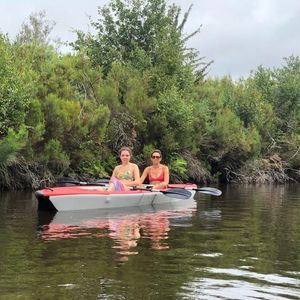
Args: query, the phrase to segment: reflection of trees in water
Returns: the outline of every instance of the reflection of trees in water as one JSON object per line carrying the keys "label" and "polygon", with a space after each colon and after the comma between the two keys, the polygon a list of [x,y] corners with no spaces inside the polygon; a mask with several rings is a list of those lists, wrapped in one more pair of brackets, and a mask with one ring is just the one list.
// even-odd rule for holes
{"label": "reflection of trees in water", "polygon": [[127,261],[129,256],[138,254],[137,248],[139,239],[150,239],[150,249],[161,250],[170,248],[167,242],[170,227],[170,218],[173,219],[187,217],[191,218],[192,210],[187,210],[178,212],[163,211],[154,213],[149,213],[130,215],[126,215],[119,218],[97,219],[84,220],[76,224],[51,223],[41,226],[41,230],[40,234],[42,239],[46,241],[51,241],[59,239],[70,239],[86,237],[94,237],[98,238],[109,237],[115,242],[112,248],[116,250],[119,256],[117,260],[122,261]]}

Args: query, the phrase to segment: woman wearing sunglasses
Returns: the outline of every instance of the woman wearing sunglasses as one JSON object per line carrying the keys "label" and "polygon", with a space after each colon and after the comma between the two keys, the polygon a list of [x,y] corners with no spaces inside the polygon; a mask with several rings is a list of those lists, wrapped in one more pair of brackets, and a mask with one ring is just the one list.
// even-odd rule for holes
{"label": "woman wearing sunglasses", "polygon": [[152,151],[151,155],[151,159],[152,165],[145,168],[140,180],[142,184],[148,176],[149,185],[153,185],[153,188],[156,189],[167,188],[169,183],[169,169],[166,165],[162,164],[161,165],[162,156],[161,151],[157,149],[156,149]]}

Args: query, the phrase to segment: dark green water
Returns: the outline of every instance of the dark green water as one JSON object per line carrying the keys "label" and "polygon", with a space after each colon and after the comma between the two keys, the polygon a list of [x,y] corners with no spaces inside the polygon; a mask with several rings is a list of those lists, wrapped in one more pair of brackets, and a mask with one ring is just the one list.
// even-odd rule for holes
{"label": "dark green water", "polygon": [[287,186],[230,186],[222,188],[223,194],[220,198],[198,194],[195,202],[185,204],[181,207],[150,207],[125,211],[91,211],[71,213],[58,213],[54,215],[38,213],[35,199],[32,193],[2,193],[0,201],[0,299],[180,299],[300,299],[300,184]]}

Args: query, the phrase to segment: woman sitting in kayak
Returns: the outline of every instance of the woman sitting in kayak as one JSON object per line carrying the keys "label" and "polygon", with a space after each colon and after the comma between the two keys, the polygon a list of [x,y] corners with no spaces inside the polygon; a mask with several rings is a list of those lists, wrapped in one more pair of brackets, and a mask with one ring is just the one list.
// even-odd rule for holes
{"label": "woman sitting in kayak", "polygon": [[153,188],[156,189],[167,188],[169,183],[169,168],[165,165],[161,164],[162,156],[161,150],[155,149],[156,150],[152,151],[151,156],[152,165],[145,168],[142,175],[140,180],[141,184],[142,184],[148,176],[149,185],[153,185]]}
{"label": "woman sitting in kayak", "polygon": [[119,155],[121,162],[121,164],[115,167],[111,177],[109,183],[108,191],[124,191],[129,190],[129,187],[138,185],[140,181],[140,174],[138,166],[130,161],[132,154],[132,150],[128,147],[122,147],[119,151]]}

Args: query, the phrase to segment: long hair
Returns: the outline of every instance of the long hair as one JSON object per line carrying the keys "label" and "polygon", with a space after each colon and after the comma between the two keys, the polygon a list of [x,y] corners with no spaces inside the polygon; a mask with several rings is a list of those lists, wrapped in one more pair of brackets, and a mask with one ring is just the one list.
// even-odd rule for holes
{"label": "long hair", "polygon": [[128,146],[124,146],[120,148],[119,151],[119,157],[121,155],[122,151],[128,151],[130,155],[131,156],[132,156],[132,152],[131,148],[127,147]]}

